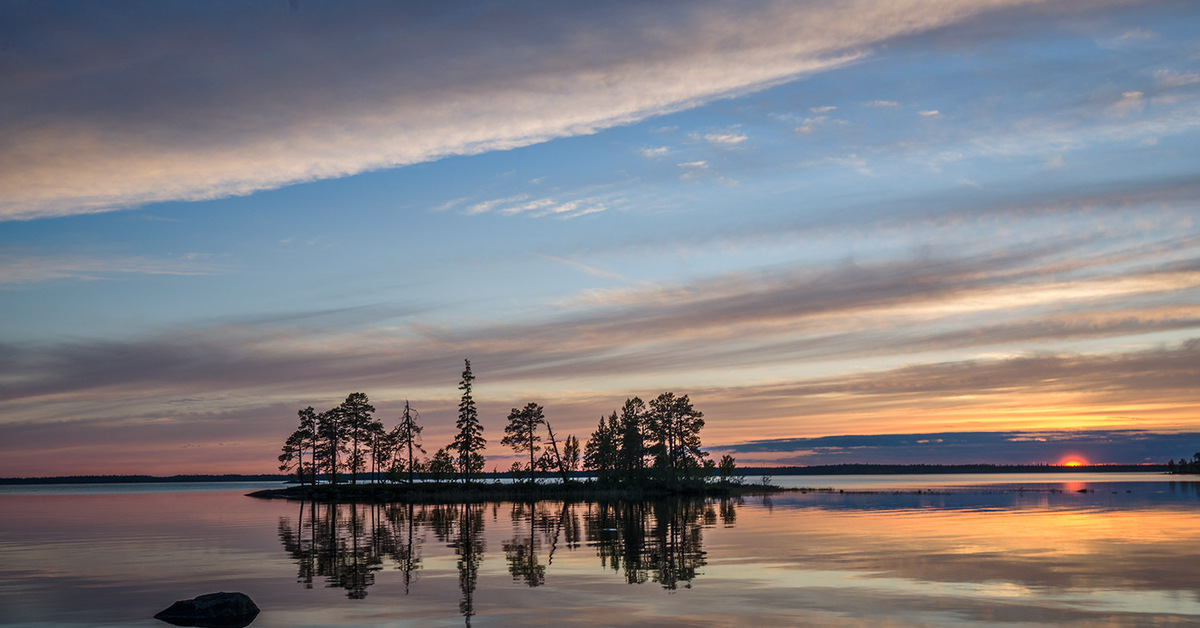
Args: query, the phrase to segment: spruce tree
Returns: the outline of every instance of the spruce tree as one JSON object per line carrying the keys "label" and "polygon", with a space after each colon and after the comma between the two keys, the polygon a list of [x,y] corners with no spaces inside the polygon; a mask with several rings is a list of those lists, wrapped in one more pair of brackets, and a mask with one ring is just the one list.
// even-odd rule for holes
{"label": "spruce tree", "polygon": [[467,358],[459,387],[462,392],[456,425],[458,432],[449,448],[457,453],[459,471],[464,483],[469,481],[471,475],[481,473],[484,467],[483,451],[486,446],[486,440],[482,434],[483,430],[479,420],[475,403],[472,396],[472,385],[474,378],[469,360]]}

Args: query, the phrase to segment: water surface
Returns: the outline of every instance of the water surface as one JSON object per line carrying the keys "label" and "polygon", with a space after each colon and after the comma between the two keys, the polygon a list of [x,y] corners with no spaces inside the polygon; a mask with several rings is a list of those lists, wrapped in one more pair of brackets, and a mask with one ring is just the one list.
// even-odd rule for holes
{"label": "water surface", "polygon": [[246,498],[244,487],[139,492],[112,487],[106,492],[53,489],[0,492],[0,624],[30,626],[166,626],[150,617],[175,600],[221,590],[243,590],[264,610],[252,626],[396,626],[681,625],[944,626],[1193,625],[1200,621],[1200,503],[1196,484],[1151,476],[1021,475],[1015,478],[972,476],[977,482],[926,476],[872,476],[873,485],[838,485],[839,478],[781,477],[832,491],[782,494],[766,499],[618,503],[505,503],[439,506],[314,504]]}

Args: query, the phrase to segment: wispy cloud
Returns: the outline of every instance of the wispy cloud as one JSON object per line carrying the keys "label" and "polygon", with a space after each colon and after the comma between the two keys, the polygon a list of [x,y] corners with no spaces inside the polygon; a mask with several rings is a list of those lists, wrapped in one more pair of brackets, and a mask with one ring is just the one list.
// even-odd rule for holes
{"label": "wispy cloud", "polygon": [[710,169],[709,164],[704,160],[699,160],[695,161],[687,162],[677,164],[679,168],[683,169],[683,173],[679,177],[684,180],[696,178],[700,176]]}
{"label": "wispy cloud", "polygon": [[203,254],[186,254],[175,259],[138,256],[92,256],[67,254],[55,255],[40,254],[16,249],[0,249],[0,285],[16,286],[53,280],[93,281],[131,275],[203,275],[221,272],[221,267]]}
{"label": "wispy cloud", "polygon": [[1172,88],[1179,88],[1200,83],[1200,72],[1184,72],[1168,69],[1159,69],[1154,75],[1156,82],[1163,87]]}
{"label": "wispy cloud", "polygon": [[1029,4],[1023,0],[957,1],[941,3],[850,3],[833,7],[764,2],[734,7],[718,2],[686,3],[651,12],[638,2],[562,6],[552,10],[482,5],[471,11],[444,8],[415,10],[407,5],[312,5],[294,13],[229,6],[185,5],[166,12],[129,6],[96,22],[88,11],[71,12],[37,3],[5,6],[2,18],[14,34],[7,46],[16,51],[1,89],[0,218],[22,219],[106,211],[157,201],[211,199],[461,154],[511,148],[623,124],[843,65],[889,40],[942,28],[988,11]]}
{"label": "wispy cloud", "polygon": [[[673,373],[694,378],[709,369],[762,368],[784,365],[803,381],[806,364],[828,369],[840,361],[917,360],[919,365],[865,376],[857,371],[791,385],[797,398],[823,394],[891,394],[884,409],[917,403],[936,405],[969,393],[1064,390],[1115,400],[1120,390],[1176,390],[1163,403],[1182,403],[1191,393],[1197,346],[1113,356],[1030,353],[1077,339],[1118,338],[1165,332],[1184,335],[1200,328],[1200,269],[1193,260],[1168,267],[1144,267],[1147,259],[1159,259],[1160,246],[1063,261],[1064,243],[1046,247],[952,259],[921,259],[818,269],[803,267],[727,275],[676,287],[637,286],[594,293],[534,319],[514,323],[488,322],[454,329],[421,325],[389,330],[349,331],[334,323],[322,331],[318,319],[301,330],[280,326],[228,325],[130,341],[71,342],[49,347],[8,347],[0,352],[0,404],[11,421],[30,412],[56,412],[57,404],[188,396],[206,390],[253,396],[257,390],[285,396],[343,387],[393,389],[399,381],[415,390],[444,385],[445,370],[464,355],[478,361],[492,385],[530,381],[636,380]],[[1018,356],[938,363],[947,350],[979,356],[972,348],[1017,352]],[[585,262],[545,256],[602,278],[621,277]]]}
{"label": "wispy cloud", "polygon": [[876,100],[865,103],[865,106],[873,108],[889,108],[898,107],[900,103],[896,101],[890,100]]}
{"label": "wispy cloud", "polygon": [[554,206],[556,203],[553,199],[543,198],[521,204],[509,206],[498,211],[505,215],[513,215],[542,209]]}
{"label": "wispy cloud", "polygon": [[477,215],[492,212],[505,216],[513,216],[524,215],[536,218],[549,217],[568,219],[605,211],[609,208],[602,200],[595,198],[564,200],[549,198],[537,198],[531,199],[530,195],[524,194],[503,198],[476,202],[467,207],[464,213],[468,215]]}
{"label": "wispy cloud", "polygon": [[489,212],[499,206],[506,205],[511,205],[515,203],[519,203],[528,199],[528,195],[517,195],[504,198],[487,200],[474,203],[467,207],[464,213],[468,215],[476,215]]}
{"label": "wispy cloud", "polygon": [[582,271],[589,275],[606,279],[615,279],[623,281],[629,281],[625,277],[615,272],[607,271],[576,261],[539,253],[538,256],[569,266]]}
{"label": "wispy cloud", "polygon": [[735,132],[725,132],[723,133],[710,133],[703,136],[706,141],[713,144],[731,146],[741,144],[749,138],[744,134]]}
{"label": "wispy cloud", "polygon": [[948,432],[838,436],[763,440],[730,445],[720,449],[748,457],[768,455],[779,463],[798,463],[810,465],[855,463],[898,464],[1060,464],[1065,458],[1082,459],[1087,462],[1136,464],[1165,462],[1166,458],[1186,457],[1189,448],[1200,442],[1200,433],[1160,433],[1137,430],[1085,430],[1055,431],[1025,432]]}

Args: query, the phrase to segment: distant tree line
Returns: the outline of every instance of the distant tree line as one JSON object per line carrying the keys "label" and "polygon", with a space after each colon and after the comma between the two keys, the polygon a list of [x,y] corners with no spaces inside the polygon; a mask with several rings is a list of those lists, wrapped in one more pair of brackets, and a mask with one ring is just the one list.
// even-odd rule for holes
{"label": "distant tree line", "polygon": [[1168,460],[1167,465],[1169,473],[1176,474],[1195,474],[1200,473],[1200,452],[1196,452],[1190,461],[1182,457],[1177,462],[1173,460]]}
{"label": "distant tree line", "polygon": [[[704,425],[703,414],[695,409],[687,396],[664,392],[647,404],[637,397],[627,399],[621,410],[601,419],[585,446],[573,434],[559,440],[539,403],[531,401],[510,411],[501,443],[528,461],[513,462],[510,473],[531,483],[544,474],[555,474],[565,483],[580,471],[590,472],[598,483],[679,488],[718,478],[723,482],[740,482],[733,457],[726,455],[716,464],[701,447],[699,432]],[[413,484],[417,479],[468,482],[483,475],[486,443],[472,392],[474,376],[468,359],[459,384],[461,396],[453,441],[426,458],[421,439],[420,415],[407,401],[395,427],[388,431],[374,415],[375,410],[364,393],[354,391],[340,405],[320,413],[310,406],[298,411],[299,427],[286,439],[279,456],[280,470],[292,474],[301,484],[316,484],[320,475],[330,483],[339,483],[343,471],[355,485],[360,475]]]}

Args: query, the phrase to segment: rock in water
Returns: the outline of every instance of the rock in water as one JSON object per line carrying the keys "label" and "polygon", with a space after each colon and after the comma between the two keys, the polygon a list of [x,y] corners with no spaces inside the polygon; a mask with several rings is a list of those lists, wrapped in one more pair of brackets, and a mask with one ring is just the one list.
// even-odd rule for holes
{"label": "rock in water", "polygon": [[221,592],[198,596],[194,599],[177,601],[168,608],[156,614],[154,618],[179,626],[192,626],[204,628],[242,628],[249,625],[261,611],[248,596],[239,592]]}

